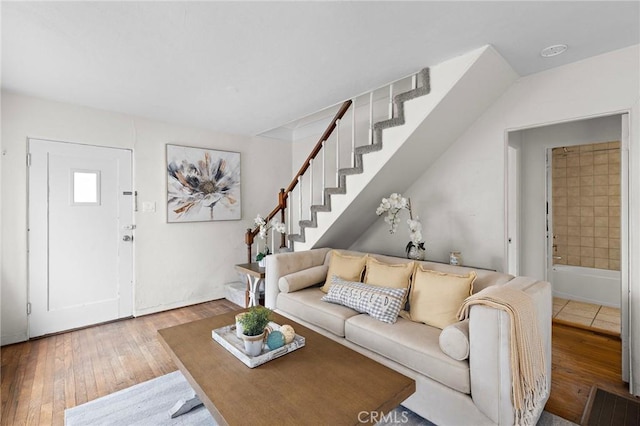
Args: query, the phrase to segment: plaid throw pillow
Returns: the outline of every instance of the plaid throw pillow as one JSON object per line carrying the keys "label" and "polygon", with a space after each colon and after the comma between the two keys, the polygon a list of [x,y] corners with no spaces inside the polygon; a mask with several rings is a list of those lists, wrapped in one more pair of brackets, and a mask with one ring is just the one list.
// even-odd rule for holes
{"label": "plaid throw pillow", "polygon": [[366,313],[375,318],[381,321],[392,324],[396,322],[399,312],[403,305],[407,289],[401,288],[391,288],[369,285],[363,283],[346,281],[334,275],[331,278],[332,283],[327,295],[322,298],[323,301],[342,305],[353,309],[361,313]]}

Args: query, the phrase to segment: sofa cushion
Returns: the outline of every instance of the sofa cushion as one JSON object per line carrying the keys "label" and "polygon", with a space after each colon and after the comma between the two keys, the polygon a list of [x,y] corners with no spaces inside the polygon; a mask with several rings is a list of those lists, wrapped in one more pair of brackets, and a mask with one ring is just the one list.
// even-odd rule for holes
{"label": "sofa cushion", "polygon": [[325,281],[328,269],[327,265],[321,265],[319,266],[315,266],[280,277],[278,281],[278,286],[280,291],[286,293],[297,291]]}
{"label": "sofa cushion", "polygon": [[468,361],[457,361],[448,356],[441,351],[438,341],[441,329],[399,318],[395,324],[386,324],[376,320],[367,315],[358,315],[348,319],[345,324],[346,339],[356,344],[372,351],[458,391],[470,394],[470,374]]}
{"label": "sofa cushion", "polygon": [[277,309],[291,315],[308,322],[341,337],[344,337],[344,323],[346,319],[359,314],[357,311],[344,306],[324,302],[320,299],[325,295],[319,287],[312,287],[298,291],[289,293],[279,293],[276,304]]}
{"label": "sofa cushion", "polygon": [[332,250],[329,264],[329,268],[325,282],[322,288],[323,293],[327,293],[332,283],[331,279],[334,275],[348,281],[360,282],[364,271],[367,257],[366,255],[358,256],[345,255],[335,250]]}
{"label": "sofa cushion", "polygon": [[396,322],[398,314],[404,304],[407,288],[393,288],[364,284],[365,283],[346,281],[336,276],[332,276],[332,284],[327,295],[321,299],[326,302],[339,304],[354,309],[359,312],[368,314],[374,318],[383,322],[392,324]]}
{"label": "sofa cushion", "polygon": [[458,321],[456,314],[463,301],[472,294],[473,282],[476,277],[476,273],[472,271],[465,275],[449,274],[425,269],[419,265],[414,272],[409,298],[411,320],[424,323],[441,329]]}
{"label": "sofa cushion", "polygon": [[469,321],[467,318],[466,320],[454,323],[444,328],[439,337],[439,344],[442,351],[455,360],[464,360],[468,358],[470,349],[469,338]]}
{"label": "sofa cushion", "polygon": [[387,287],[408,289],[411,281],[411,277],[414,267],[414,262],[393,264],[381,262],[372,257],[367,256],[364,280],[365,284]]}

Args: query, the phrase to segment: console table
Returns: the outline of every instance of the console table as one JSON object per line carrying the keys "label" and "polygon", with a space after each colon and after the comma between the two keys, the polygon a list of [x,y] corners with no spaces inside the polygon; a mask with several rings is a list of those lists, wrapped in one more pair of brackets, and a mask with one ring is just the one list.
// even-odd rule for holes
{"label": "console table", "polygon": [[245,307],[249,307],[258,305],[260,301],[259,292],[260,285],[263,281],[265,277],[265,267],[259,267],[258,263],[246,263],[244,264],[240,264],[234,265],[237,271],[246,275],[247,279],[247,286],[245,294]]}

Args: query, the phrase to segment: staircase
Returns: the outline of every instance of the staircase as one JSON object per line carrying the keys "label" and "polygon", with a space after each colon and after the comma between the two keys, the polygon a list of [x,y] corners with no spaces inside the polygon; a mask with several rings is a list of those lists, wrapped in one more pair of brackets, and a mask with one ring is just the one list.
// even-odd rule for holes
{"label": "staircase", "polygon": [[[393,192],[404,192],[516,79],[517,75],[493,48],[487,46],[421,71],[414,75],[343,103],[289,187],[281,191],[278,205],[267,218],[280,214],[281,220],[289,223],[288,244],[280,244],[296,251],[325,246],[348,248],[377,218],[374,212],[381,199]],[[250,257],[251,243],[258,230],[248,230],[246,240]],[[388,112],[380,112],[380,105],[385,102],[388,98]],[[344,145],[345,133],[352,146]],[[394,89],[406,88],[394,94]],[[339,167],[347,161],[348,167]],[[381,97],[387,90],[389,94]]]}

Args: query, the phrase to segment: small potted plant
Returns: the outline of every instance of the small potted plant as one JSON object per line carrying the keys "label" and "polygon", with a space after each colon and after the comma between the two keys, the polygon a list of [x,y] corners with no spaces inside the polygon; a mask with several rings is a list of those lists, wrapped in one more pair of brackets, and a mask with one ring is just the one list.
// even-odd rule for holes
{"label": "small potted plant", "polygon": [[256,257],[256,261],[259,265],[259,267],[265,267],[266,260],[266,256],[270,254],[268,239],[268,232],[273,229],[273,230],[283,234],[286,233],[286,228],[285,224],[281,222],[274,218],[270,223],[268,223],[258,214],[254,221],[255,225],[259,227],[259,238],[264,240],[264,247],[262,251],[257,253]]}
{"label": "small potted plant", "polygon": [[242,340],[243,338],[246,353],[250,356],[256,356],[260,354],[262,350],[264,337],[265,337],[265,330],[269,322],[272,311],[266,307],[260,306],[255,306],[250,308],[248,312],[238,319],[243,328]]}

